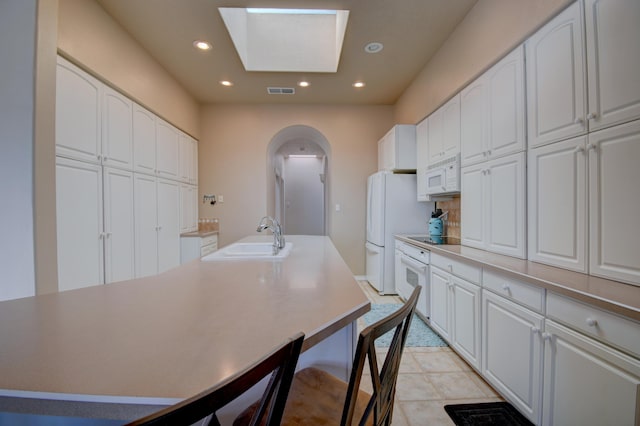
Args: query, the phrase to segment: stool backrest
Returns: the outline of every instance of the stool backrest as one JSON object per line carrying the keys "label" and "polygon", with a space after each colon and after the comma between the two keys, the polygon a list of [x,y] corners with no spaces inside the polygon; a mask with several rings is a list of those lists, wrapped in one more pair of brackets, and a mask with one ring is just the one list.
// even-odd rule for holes
{"label": "stool backrest", "polygon": [[304,333],[297,333],[261,359],[252,365],[221,383],[181,402],[128,424],[127,426],[168,425],[190,425],[211,415],[209,424],[220,425],[215,412],[232,401],[271,373],[270,379],[259,405],[251,420],[251,425],[261,424],[271,426],[275,426],[280,424],[289,391],[304,338]]}
{"label": "stool backrest", "polygon": [[[408,300],[395,312],[367,327],[360,333],[353,366],[348,387],[341,423],[344,426],[356,423],[362,425],[368,424],[381,425],[390,425],[391,421],[397,380],[401,358],[418,298],[421,288],[416,286]],[[366,409],[361,419],[353,419],[356,405],[356,401],[365,363],[368,358],[373,392]],[[380,370],[375,348],[375,340],[394,329],[392,340]]]}

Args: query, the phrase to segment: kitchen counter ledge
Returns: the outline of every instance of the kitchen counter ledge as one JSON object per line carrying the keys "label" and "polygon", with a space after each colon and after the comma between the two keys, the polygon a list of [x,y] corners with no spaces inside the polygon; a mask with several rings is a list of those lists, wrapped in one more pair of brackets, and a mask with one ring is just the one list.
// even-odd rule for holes
{"label": "kitchen counter ledge", "polygon": [[472,262],[482,267],[506,274],[512,277],[602,308],[640,322],[640,287],[634,285],[571,271],[530,261],[497,254],[474,248],[458,245],[433,245],[421,243],[409,239],[407,235],[395,235],[403,242],[424,248],[433,252]]}

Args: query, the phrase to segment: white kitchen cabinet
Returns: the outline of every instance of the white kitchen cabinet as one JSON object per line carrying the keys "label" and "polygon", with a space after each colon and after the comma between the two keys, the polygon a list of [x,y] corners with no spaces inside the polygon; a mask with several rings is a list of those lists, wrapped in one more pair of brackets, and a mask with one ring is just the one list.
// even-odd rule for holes
{"label": "white kitchen cabinet", "polygon": [[122,168],[128,170],[133,170],[133,113],[132,115],[133,103],[129,99],[119,93],[104,85],[103,89],[102,122],[102,164],[111,167]]}
{"label": "white kitchen cabinet", "polygon": [[480,287],[467,281],[454,276],[451,279],[451,344],[464,359],[471,365],[479,370],[481,367],[481,315],[481,294]]}
{"label": "white kitchen cabinet", "polygon": [[429,164],[433,164],[452,157],[460,152],[460,94],[458,93],[451,99],[428,117],[428,152]]}
{"label": "white kitchen cabinet", "polygon": [[135,247],[135,265],[136,277],[152,275],[165,271],[180,264],[180,199],[178,182],[140,174],[136,174],[134,178],[135,182],[135,226],[136,230]]}
{"label": "white kitchen cabinet", "polygon": [[138,173],[143,173],[152,175],[156,175],[156,119],[155,115],[137,104],[133,104],[133,136],[134,158],[134,170]]}
{"label": "white kitchen cabinet", "polygon": [[587,166],[586,135],[529,150],[528,156],[528,256],[530,260],[580,272],[587,273],[587,228],[588,224],[587,195]]}
{"label": "white kitchen cabinet", "polygon": [[589,134],[587,149],[589,157],[589,273],[595,275],[636,284],[640,284],[640,263],[638,262],[640,250],[640,229],[637,225],[638,215],[640,211],[640,192],[638,186],[640,182],[640,168],[637,163],[640,158],[640,121],[634,121]]}
{"label": "white kitchen cabinet", "polygon": [[417,201],[429,201],[426,185],[426,176],[425,176],[429,160],[428,155],[428,119],[425,119],[416,125],[416,167],[417,189]]}
{"label": "white kitchen cabinet", "polygon": [[540,424],[543,353],[542,333],[544,321],[543,316],[486,290],[482,294],[482,375],[490,383],[525,416],[535,424]]}
{"label": "white kitchen cabinet", "polygon": [[396,125],[391,129],[385,135],[378,143],[379,166],[379,170],[401,171],[416,170],[416,125]]}
{"label": "white kitchen cabinet", "polygon": [[525,235],[526,223],[525,198],[526,180],[525,153],[518,153],[463,168],[461,172],[461,188],[464,195],[461,199],[461,234],[462,244],[520,258],[526,258],[526,239]]}
{"label": "white kitchen cabinet", "polygon": [[638,425],[638,414],[640,406],[640,361],[548,319],[545,326],[544,375],[543,425],[577,424],[582,425]]}
{"label": "white kitchen cabinet", "polygon": [[134,215],[134,187],[133,172],[104,167],[103,171],[104,209],[104,258],[105,284],[135,278],[135,238]]}
{"label": "white kitchen cabinet", "polygon": [[524,84],[524,60],[523,47],[518,47],[506,56],[461,92],[461,114],[460,123],[461,161],[463,166],[469,165],[525,150],[525,107]]}
{"label": "white kitchen cabinet", "polygon": [[527,64],[526,68],[528,125],[528,141],[530,148],[583,134],[587,132],[586,101],[586,73],[582,2],[577,1],[559,14],[527,40],[526,47]]}
{"label": "white kitchen cabinet", "polygon": [[56,85],[56,155],[94,163],[99,163],[101,152],[101,104],[103,86],[100,82],[62,57],[57,56]]}
{"label": "white kitchen cabinet", "polygon": [[216,251],[218,247],[217,244],[218,238],[218,234],[206,235],[203,236],[194,231],[193,235],[185,235],[181,236],[181,263],[185,263],[207,255]]}
{"label": "white kitchen cabinet", "polygon": [[185,233],[195,231],[198,229],[198,204],[197,200],[198,196],[196,186],[182,183],[180,185],[180,204],[181,208],[180,217],[180,232]]}
{"label": "white kitchen cabinet", "polygon": [[180,173],[180,150],[179,131],[168,123],[156,116],[156,169],[158,177],[177,180]]}
{"label": "white kitchen cabinet", "polygon": [[640,50],[637,45],[640,38],[640,3],[636,0],[603,1],[595,0],[586,0],[585,10],[588,81],[588,104],[589,130],[592,131],[613,125],[640,118],[640,86],[638,79],[640,72]]}
{"label": "white kitchen cabinet", "polygon": [[104,284],[103,205],[102,169],[100,165],[57,157],[56,162],[56,207],[57,229],[58,287],[60,291]]}
{"label": "white kitchen cabinet", "polygon": [[450,340],[450,321],[449,310],[451,293],[449,287],[451,278],[450,274],[438,268],[431,266],[430,271],[430,326],[443,338],[448,341]]}
{"label": "white kitchen cabinet", "polygon": [[181,132],[179,134],[179,180],[186,183],[191,183],[193,176],[192,170],[194,162],[193,154],[194,154],[191,138],[187,135]]}

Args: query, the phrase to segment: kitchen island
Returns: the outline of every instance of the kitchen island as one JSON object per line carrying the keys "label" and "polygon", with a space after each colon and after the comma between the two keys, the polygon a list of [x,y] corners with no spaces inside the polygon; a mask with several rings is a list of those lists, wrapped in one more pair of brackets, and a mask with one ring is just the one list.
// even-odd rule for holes
{"label": "kitchen island", "polygon": [[[0,302],[0,411],[8,411],[128,420],[181,400],[212,386],[248,366],[285,339],[299,331],[306,333],[299,367],[315,364],[344,378],[348,377],[357,335],[356,320],[370,309],[370,303],[328,237],[304,236],[286,236],[294,246],[286,258],[278,260],[254,260],[192,261],[159,275],[58,293]],[[255,236],[240,241],[272,241],[272,236]]]}

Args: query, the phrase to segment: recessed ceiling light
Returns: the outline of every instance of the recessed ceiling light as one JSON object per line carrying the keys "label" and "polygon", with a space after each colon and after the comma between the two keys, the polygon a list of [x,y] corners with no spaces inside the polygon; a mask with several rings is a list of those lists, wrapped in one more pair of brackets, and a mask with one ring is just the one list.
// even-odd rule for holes
{"label": "recessed ceiling light", "polygon": [[220,84],[224,86],[231,87],[229,86],[233,86],[233,83],[230,81],[226,80],[222,80],[221,82],[220,80]]}
{"label": "recessed ceiling light", "polygon": [[302,81],[298,82],[298,84],[300,87],[306,87],[310,86],[310,83],[307,81]]}
{"label": "recessed ceiling light", "polygon": [[357,88],[361,88],[365,86],[365,83],[361,81],[356,81],[358,82],[353,83],[353,87]]}
{"label": "recessed ceiling light", "polygon": [[367,44],[364,48],[365,52],[370,53],[377,53],[383,50],[383,44],[379,42],[372,42]]}
{"label": "recessed ceiling light", "polygon": [[193,42],[193,45],[197,48],[204,51],[209,50],[213,47],[212,46],[209,42],[201,40],[197,40]]}

